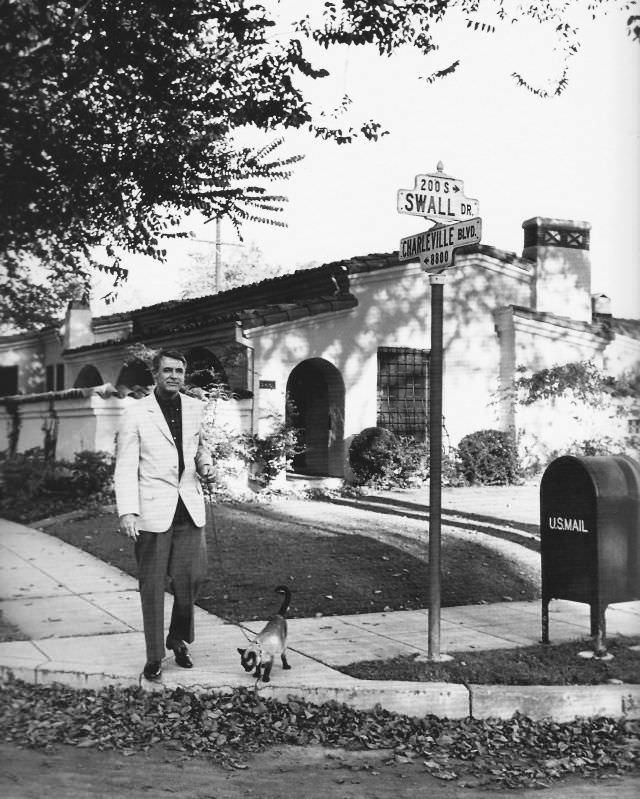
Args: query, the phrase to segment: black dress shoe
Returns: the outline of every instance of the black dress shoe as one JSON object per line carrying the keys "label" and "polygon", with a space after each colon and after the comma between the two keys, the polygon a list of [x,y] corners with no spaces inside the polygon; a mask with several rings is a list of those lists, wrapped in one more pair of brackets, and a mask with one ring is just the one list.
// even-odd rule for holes
{"label": "black dress shoe", "polygon": [[156,682],[160,679],[162,672],[161,661],[147,661],[143,670],[143,675],[147,680]]}
{"label": "black dress shoe", "polygon": [[191,659],[187,645],[182,641],[172,641],[167,638],[167,648],[172,649],[174,653],[176,664],[181,667],[189,669],[193,667],[193,660]]}

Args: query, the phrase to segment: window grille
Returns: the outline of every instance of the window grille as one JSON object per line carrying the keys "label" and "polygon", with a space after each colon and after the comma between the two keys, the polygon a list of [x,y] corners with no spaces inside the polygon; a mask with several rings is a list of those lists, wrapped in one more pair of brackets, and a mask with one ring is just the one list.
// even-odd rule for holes
{"label": "window grille", "polygon": [[418,441],[424,441],[427,424],[427,396],[428,350],[399,347],[380,347],[378,351],[377,404],[377,425],[388,429],[397,435],[414,437]]}

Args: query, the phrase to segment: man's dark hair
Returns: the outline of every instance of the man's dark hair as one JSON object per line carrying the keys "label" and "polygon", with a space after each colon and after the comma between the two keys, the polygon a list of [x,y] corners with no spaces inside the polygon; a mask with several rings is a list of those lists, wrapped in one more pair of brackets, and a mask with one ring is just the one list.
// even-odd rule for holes
{"label": "man's dark hair", "polygon": [[186,370],[187,361],[186,357],[179,351],[174,349],[162,349],[153,356],[152,363],[152,371],[157,372],[160,365],[160,360],[164,357],[181,361],[184,365]]}

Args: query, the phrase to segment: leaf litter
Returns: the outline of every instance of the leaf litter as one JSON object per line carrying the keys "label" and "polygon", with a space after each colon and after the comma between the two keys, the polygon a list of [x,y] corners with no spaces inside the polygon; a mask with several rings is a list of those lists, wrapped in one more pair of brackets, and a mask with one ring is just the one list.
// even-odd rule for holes
{"label": "leaf litter", "polygon": [[125,756],[160,745],[185,757],[204,755],[233,770],[246,768],[246,758],[272,745],[315,745],[351,750],[390,750],[392,763],[420,765],[433,776],[444,781],[458,780],[460,786],[490,785],[507,788],[547,786],[569,775],[593,778],[639,773],[640,769],[640,720],[601,718],[576,718],[573,722],[535,721],[519,714],[510,719],[443,719],[433,716],[414,718],[376,708],[368,713],[334,702],[316,706],[301,699],[279,702],[242,688],[226,694],[185,691],[148,692],[140,688],[107,687],[98,691],[78,690],[57,684],[34,685],[10,678],[0,689],[0,726],[3,741],[45,750],[59,744],[118,751]]}

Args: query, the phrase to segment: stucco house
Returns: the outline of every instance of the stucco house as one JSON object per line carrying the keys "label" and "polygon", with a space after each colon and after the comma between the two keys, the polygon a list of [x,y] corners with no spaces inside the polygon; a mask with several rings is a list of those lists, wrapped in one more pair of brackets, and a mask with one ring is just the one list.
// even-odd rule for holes
{"label": "stucco house", "polygon": [[[306,430],[306,451],[295,467],[310,474],[344,477],[349,443],[363,428],[376,425],[423,440],[426,434],[430,337],[430,285],[417,260],[400,263],[397,252],[351,258],[195,299],[161,303],[128,312],[93,318],[89,306],[73,302],[60,326],[0,339],[0,450],[21,451],[54,440],[58,458],[82,449],[113,449],[118,418],[136,386],[147,385],[151,379],[143,364],[131,359],[131,346],[139,342],[151,347],[175,346],[185,353],[191,365],[211,365],[238,396],[227,416],[239,430],[265,433],[274,418],[288,419]],[[448,271],[444,294],[444,422],[447,440],[454,445],[467,433],[486,428],[510,429],[522,425],[514,405],[499,393],[511,384],[519,365],[533,370],[588,359],[615,376],[640,365],[640,321],[615,318],[604,295],[592,295],[588,223],[538,217],[523,222],[524,244],[521,256],[482,244],[458,249],[455,268]],[[546,415],[546,434],[553,438],[565,421]],[[634,415],[623,421],[632,429],[638,422]]]}

